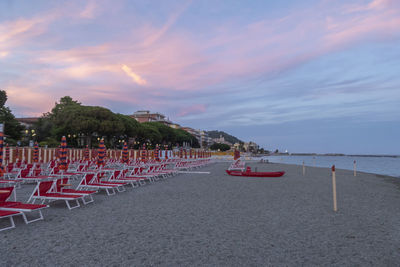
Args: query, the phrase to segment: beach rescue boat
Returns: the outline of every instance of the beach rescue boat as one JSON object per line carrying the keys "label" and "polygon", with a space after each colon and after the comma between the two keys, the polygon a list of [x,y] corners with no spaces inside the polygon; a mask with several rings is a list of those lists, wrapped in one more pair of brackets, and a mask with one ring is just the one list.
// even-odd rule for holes
{"label": "beach rescue boat", "polygon": [[227,174],[232,176],[236,176],[255,177],[280,177],[284,175],[285,173],[284,171],[274,172],[257,172],[251,171],[251,167],[247,167],[245,171],[241,170],[226,170]]}

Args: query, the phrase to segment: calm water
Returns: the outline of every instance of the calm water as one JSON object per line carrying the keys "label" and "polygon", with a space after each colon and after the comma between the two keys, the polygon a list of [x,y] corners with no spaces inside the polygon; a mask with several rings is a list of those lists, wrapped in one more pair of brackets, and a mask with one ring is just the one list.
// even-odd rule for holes
{"label": "calm water", "polygon": [[306,166],[326,167],[328,168],[335,164],[336,168],[343,169],[353,170],[353,162],[356,161],[357,165],[357,170],[360,171],[366,172],[400,177],[400,158],[382,157],[364,157],[342,156],[269,156],[263,157],[271,162],[291,164],[302,165],[303,161]]}

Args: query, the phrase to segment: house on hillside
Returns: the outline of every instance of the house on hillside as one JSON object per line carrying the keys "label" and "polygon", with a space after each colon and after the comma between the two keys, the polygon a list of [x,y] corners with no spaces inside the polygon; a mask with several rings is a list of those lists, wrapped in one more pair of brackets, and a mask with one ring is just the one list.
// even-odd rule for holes
{"label": "house on hillside", "polygon": [[176,128],[178,126],[177,125],[173,123],[168,119],[167,119],[165,115],[162,114],[157,112],[153,113],[148,110],[141,110],[137,111],[133,114],[129,116],[135,119],[139,122],[141,123],[146,122],[159,122],[172,128]]}
{"label": "house on hillside", "polygon": [[220,135],[220,136],[221,137],[212,139],[214,143],[219,143],[228,145],[232,147],[233,144],[225,140],[224,136]]}

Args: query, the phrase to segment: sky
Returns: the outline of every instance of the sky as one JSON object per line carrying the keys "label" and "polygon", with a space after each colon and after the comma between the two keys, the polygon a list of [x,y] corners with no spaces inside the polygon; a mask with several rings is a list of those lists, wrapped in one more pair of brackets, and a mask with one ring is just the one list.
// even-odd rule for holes
{"label": "sky", "polygon": [[313,0],[261,1],[167,0],[152,1],[118,0],[32,1],[4,0],[0,2],[0,89],[6,90],[8,97],[7,104],[17,117],[39,116],[50,110],[61,97],[68,95],[85,105],[100,105],[122,114],[132,114],[138,110],[149,110],[162,113],[180,125],[205,130],[223,130],[245,141],[254,141],[265,149],[298,152],[365,154],[400,154],[400,0]]}

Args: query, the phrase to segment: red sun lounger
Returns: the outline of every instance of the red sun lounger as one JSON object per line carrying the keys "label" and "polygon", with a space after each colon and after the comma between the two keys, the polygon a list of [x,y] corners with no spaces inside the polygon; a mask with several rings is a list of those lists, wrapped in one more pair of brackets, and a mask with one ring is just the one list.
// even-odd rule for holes
{"label": "red sun lounger", "polygon": [[[38,183],[30,197],[28,201],[32,203],[33,205],[36,200],[42,201],[42,205],[43,203],[44,205],[45,201],[49,201],[64,200],[69,210],[73,209],[74,208],[80,207],[80,205],[78,201],[79,199],[83,199],[84,195],[71,195],[60,193],[56,193],[54,187],[54,185],[55,181],[43,181]],[[76,205],[71,207],[70,202],[71,201],[75,201]]]}
{"label": "red sun lounger", "polygon": [[[71,186],[69,183],[69,178],[62,178],[56,180],[55,188],[55,192],[70,195],[81,195],[85,196],[82,199],[83,202],[86,206],[86,204],[94,202],[93,196],[92,195],[98,192],[96,191],[98,190],[77,190],[69,188],[65,188]],[[86,196],[88,199],[87,201],[85,198]]]}
{"label": "red sun lounger", "polygon": [[99,183],[96,178],[97,175],[94,173],[87,173],[81,180],[77,188],[77,190],[88,190],[92,189],[98,190],[102,189],[106,191],[107,195],[114,195],[116,194],[115,190],[116,188],[119,192],[118,187],[122,186],[121,185],[113,184],[109,184]]}
{"label": "red sun lounger", "polygon": [[[9,200],[14,191],[14,187],[4,187],[6,188],[1,188],[2,193],[0,195],[0,210],[14,211],[18,212],[22,212],[22,215],[24,220],[26,224],[44,219],[41,210],[48,207],[47,205],[35,204],[31,204],[13,201],[9,201]],[[39,217],[29,220],[26,216],[27,211],[28,212],[38,212],[39,216]],[[15,194],[14,196],[14,201],[15,199]]]}
{"label": "red sun lounger", "polygon": [[6,226],[2,228],[0,228],[0,232],[4,230],[15,228],[15,224],[13,218],[14,216],[18,215],[22,215],[22,213],[21,212],[11,211],[0,210],[0,219],[3,219],[8,218],[10,221],[11,226]]}

